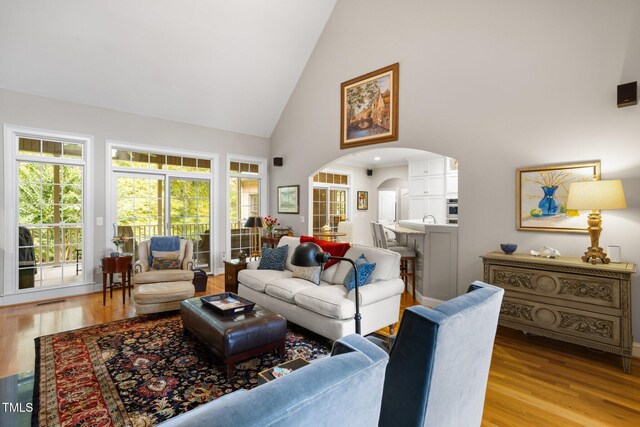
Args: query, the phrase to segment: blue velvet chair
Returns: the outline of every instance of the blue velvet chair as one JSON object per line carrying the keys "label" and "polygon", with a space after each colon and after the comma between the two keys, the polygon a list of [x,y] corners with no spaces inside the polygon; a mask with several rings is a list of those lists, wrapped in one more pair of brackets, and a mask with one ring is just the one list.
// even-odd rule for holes
{"label": "blue velvet chair", "polygon": [[339,339],[334,344],[331,357],[323,358],[285,376],[249,390],[240,390],[221,397],[162,423],[163,427],[191,427],[308,426],[376,426],[379,417],[386,365],[389,356],[377,346],[358,335],[350,335]]}
{"label": "blue velvet chair", "polygon": [[[503,293],[503,289],[477,281],[469,287],[467,293],[430,309],[422,306],[415,306],[405,310],[397,335],[391,341],[390,358],[386,372],[379,426],[410,426],[465,427],[480,426],[482,418],[486,388],[494,341]],[[369,339],[382,346],[387,343],[375,338]]]}

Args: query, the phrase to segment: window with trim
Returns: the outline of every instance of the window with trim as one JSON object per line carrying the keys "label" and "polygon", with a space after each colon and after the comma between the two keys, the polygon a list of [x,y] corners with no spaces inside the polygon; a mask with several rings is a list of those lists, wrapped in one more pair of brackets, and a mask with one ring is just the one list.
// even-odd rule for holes
{"label": "window with trim", "polygon": [[320,172],[313,177],[313,232],[320,231],[324,226],[328,225],[332,231],[337,231],[337,226],[339,222],[348,220],[348,199],[350,188],[349,176],[345,174],[324,172]]}
{"label": "window with trim", "polygon": [[132,150],[114,146],[111,150],[112,168],[115,180],[115,222],[113,226],[113,233],[130,237],[124,247],[124,251],[134,253],[137,259],[137,244],[154,236],[172,235],[191,240],[193,244],[193,254],[194,266],[211,272],[212,240],[210,203],[213,182],[211,158],[207,158],[176,154],[168,154],[157,151]]}
{"label": "window with trim", "polygon": [[17,276],[15,289],[4,289],[8,293],[36,288],[53,287],[86,283],[83,253],[85,237],[86,175],[87,139],[46,132],[23,132],[12,130],[12,140],[5,141],[11,152],[5,162],[14,162],[8,169],[6,186],[7,194],[15,194],[14,202],[6,206],[9,224],[15,220],[15,234],[9,238],[14,244],[15,250],[8,253],[15,258],[11,263]]}
{"label": "window with trim", "polygon": [[237,258],[239,252],[243,251],[248,257],[251,252],[252,244],[255,245],[256,231],[249,228],[245,228],[244,225],[250,216],[261,216],[261,167],[260,163],[245,161],[231,161],[229,164],[229,190],[230,254],[231,258]]}

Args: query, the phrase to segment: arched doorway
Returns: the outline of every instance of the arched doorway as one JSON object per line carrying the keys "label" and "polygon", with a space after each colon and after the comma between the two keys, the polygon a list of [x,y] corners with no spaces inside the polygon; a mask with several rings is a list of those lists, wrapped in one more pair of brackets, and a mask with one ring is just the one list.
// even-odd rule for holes
{"label": "arched doorway", "polygon": [[373,148],[350,153],[323,166],[309,177],[309,204],[308,233],[312,234],[323,229],[336,231],[340,222],[347,221],[353,223],[352,242],[367,245],[373,244],[369,222],[381,220],[391,222],[403,220],[419,220],[434,221],[438,224],[446,224],[448,220],[447,200],[458,200],[457,188],[458,180],[457,160],[443,155],[422,150],[405,148]]}

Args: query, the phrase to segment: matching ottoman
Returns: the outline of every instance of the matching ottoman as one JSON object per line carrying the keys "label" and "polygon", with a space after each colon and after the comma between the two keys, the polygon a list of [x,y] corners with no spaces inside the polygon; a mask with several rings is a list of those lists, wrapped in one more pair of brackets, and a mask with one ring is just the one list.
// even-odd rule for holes
{"label": "matching ottoman", "polygon": [[250,358],[261,353],[277,350],[281,358],[285,356],[286,320],[281,316],[257,305],[252,312],[232,317],[222,317],[204,305],[199,298],[192,298],[181,302],[180,311],[185,331],[194,335],[203,343],[219,358],[226,362],[227,374],[228,379],[233,376],[236,362],[242,360]]}
{"label": "matching ottoman", "polygon": [[146,314],[166,311],[177,310],[180,308],[180,304],[183,300],[194,297],[195,289],[191,281],[177,281],[173,282],[165,282],[142,284],[135,285],[132,294],[132,300],[137,314]]}

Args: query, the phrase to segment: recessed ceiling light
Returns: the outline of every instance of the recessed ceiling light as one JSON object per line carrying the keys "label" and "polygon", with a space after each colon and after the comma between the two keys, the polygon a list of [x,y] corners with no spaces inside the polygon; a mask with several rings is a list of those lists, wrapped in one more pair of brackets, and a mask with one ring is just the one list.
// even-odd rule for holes
{"label": "recessed ceiling light", "polygon": [[373,158],[373,160],[378,161],[382,160],[381,159],[381,157],[377,156]]}

